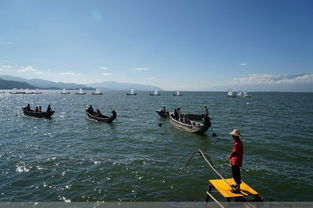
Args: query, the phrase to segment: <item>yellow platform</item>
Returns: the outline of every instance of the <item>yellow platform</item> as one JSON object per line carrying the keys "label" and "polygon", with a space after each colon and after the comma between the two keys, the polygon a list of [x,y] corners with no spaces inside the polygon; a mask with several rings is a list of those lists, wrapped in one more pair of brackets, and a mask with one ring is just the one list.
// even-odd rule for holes
{"label": "yellow platform", "polygon": [[[209,180],[209,181],[216,190],[224,196],[222,197],[229,198],[238,197],[258,195],[258,193],[253,189],[245,183],[242,180],[241,186],[240,184],[241,193],[233,193],[231,192],[231,188],[224,180],[220,179],[215,179],[213,180]],[[229,179],[224,179],[230,184],[236,184],[233,178],[227,178]]]}

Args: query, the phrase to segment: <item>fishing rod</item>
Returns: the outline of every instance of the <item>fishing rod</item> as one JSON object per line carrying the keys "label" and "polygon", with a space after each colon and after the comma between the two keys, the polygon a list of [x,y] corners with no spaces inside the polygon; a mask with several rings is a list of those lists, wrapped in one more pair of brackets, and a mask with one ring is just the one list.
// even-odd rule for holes
{"label": "fishing rod", "polygon": [[199,149],[198,151],[192,154],[190,158],[189,158],[185,164],[184,168],[181,169],[185,169],[189,164],[194,156],[199,156],[203,157],[203,158],[205,161],[211,168],[225,183],[231,187],[232,187],[230,183],[216,170],[212,164],[202,151]]}

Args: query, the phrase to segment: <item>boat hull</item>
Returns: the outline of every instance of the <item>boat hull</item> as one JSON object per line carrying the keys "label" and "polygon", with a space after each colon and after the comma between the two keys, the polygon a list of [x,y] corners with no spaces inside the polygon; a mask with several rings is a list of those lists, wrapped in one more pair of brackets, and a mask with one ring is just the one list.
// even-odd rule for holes
{"label": "boat hull", "polygon": [[106,116],[102,115],[102,117],[98,117],[93,115],[86,111],[86,113],[88,117],[89,118],[97,121],[109,123],[112,123],[115,118],[111,116],[111,117]]}
{"label": "boat hull", "polygon": [[51,117],[55,111],[45,112],[39,112],[29,111],[23,108],[22,108],[24,115],[31,116],[31,117],[44,118],[51,118]]}
{"label": "boat hull", "polygon": [[186,124],[175,119],[171,116],[169,116],[171,124],[177,129],[188,132],[193,133],[197,133],[201,134],[203,133],[209,129],[210,125],[206,125],[195,121],[194,120],[190,120],[190,123],[192,124]]}

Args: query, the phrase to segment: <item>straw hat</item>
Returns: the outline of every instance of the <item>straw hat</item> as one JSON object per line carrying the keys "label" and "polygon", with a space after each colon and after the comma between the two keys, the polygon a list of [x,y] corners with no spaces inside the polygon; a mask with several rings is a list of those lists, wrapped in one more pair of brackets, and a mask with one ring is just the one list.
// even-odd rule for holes
{"label": "straw hat", "polygon": [[239,138],[240,134],[240,130],[238,129],[233,129],[233,131],[229,134],[231,135],[238,136]]}

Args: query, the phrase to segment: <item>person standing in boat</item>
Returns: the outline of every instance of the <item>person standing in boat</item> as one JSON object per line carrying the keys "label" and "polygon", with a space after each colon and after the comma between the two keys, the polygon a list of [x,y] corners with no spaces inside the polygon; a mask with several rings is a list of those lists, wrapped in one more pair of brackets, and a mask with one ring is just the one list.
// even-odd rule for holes
{"label": "person standing in boat", "polygon": [[235,129],[229,134],[233,136],[232,137],[234,142],[233,144],[233,148],[231,154],[227,157],[229,158],[232,169],[232,173],[234,180],[236,184],[234,185],[232,185],[232,189],[231,191],[235,193],[240,193],[241,176],[240,169],[241,165],[242,167],[243,155],[243,144],[241,140],[240,139],[240,131],[239,129]]}
{"label": "person standing in boat", "polygon": [[207,118],[209,116],[209,112],[207,106],[205,106],[204,109],[204,118]]}
{"label": "person standing in boat", "polygon": [[87,112],[89,112],[91,114],[95,113],[94,112],[92,105],[91,104],[87,110]]}
{"label": "person standing in boat", "polygon": [[30,104],[27,104],[26,109],[26,110],[30,111],[31,109]]}
{"label": "person standing in boat", "polygon": [[113,109],[112,112],[112,117],[114,118],[118,117],[117,116],[115,109]]}
{"label": "person standing in boat", "polygon": [[49,104],[47,108],[47,112],[51,112],[52,110],[50,104]]}

